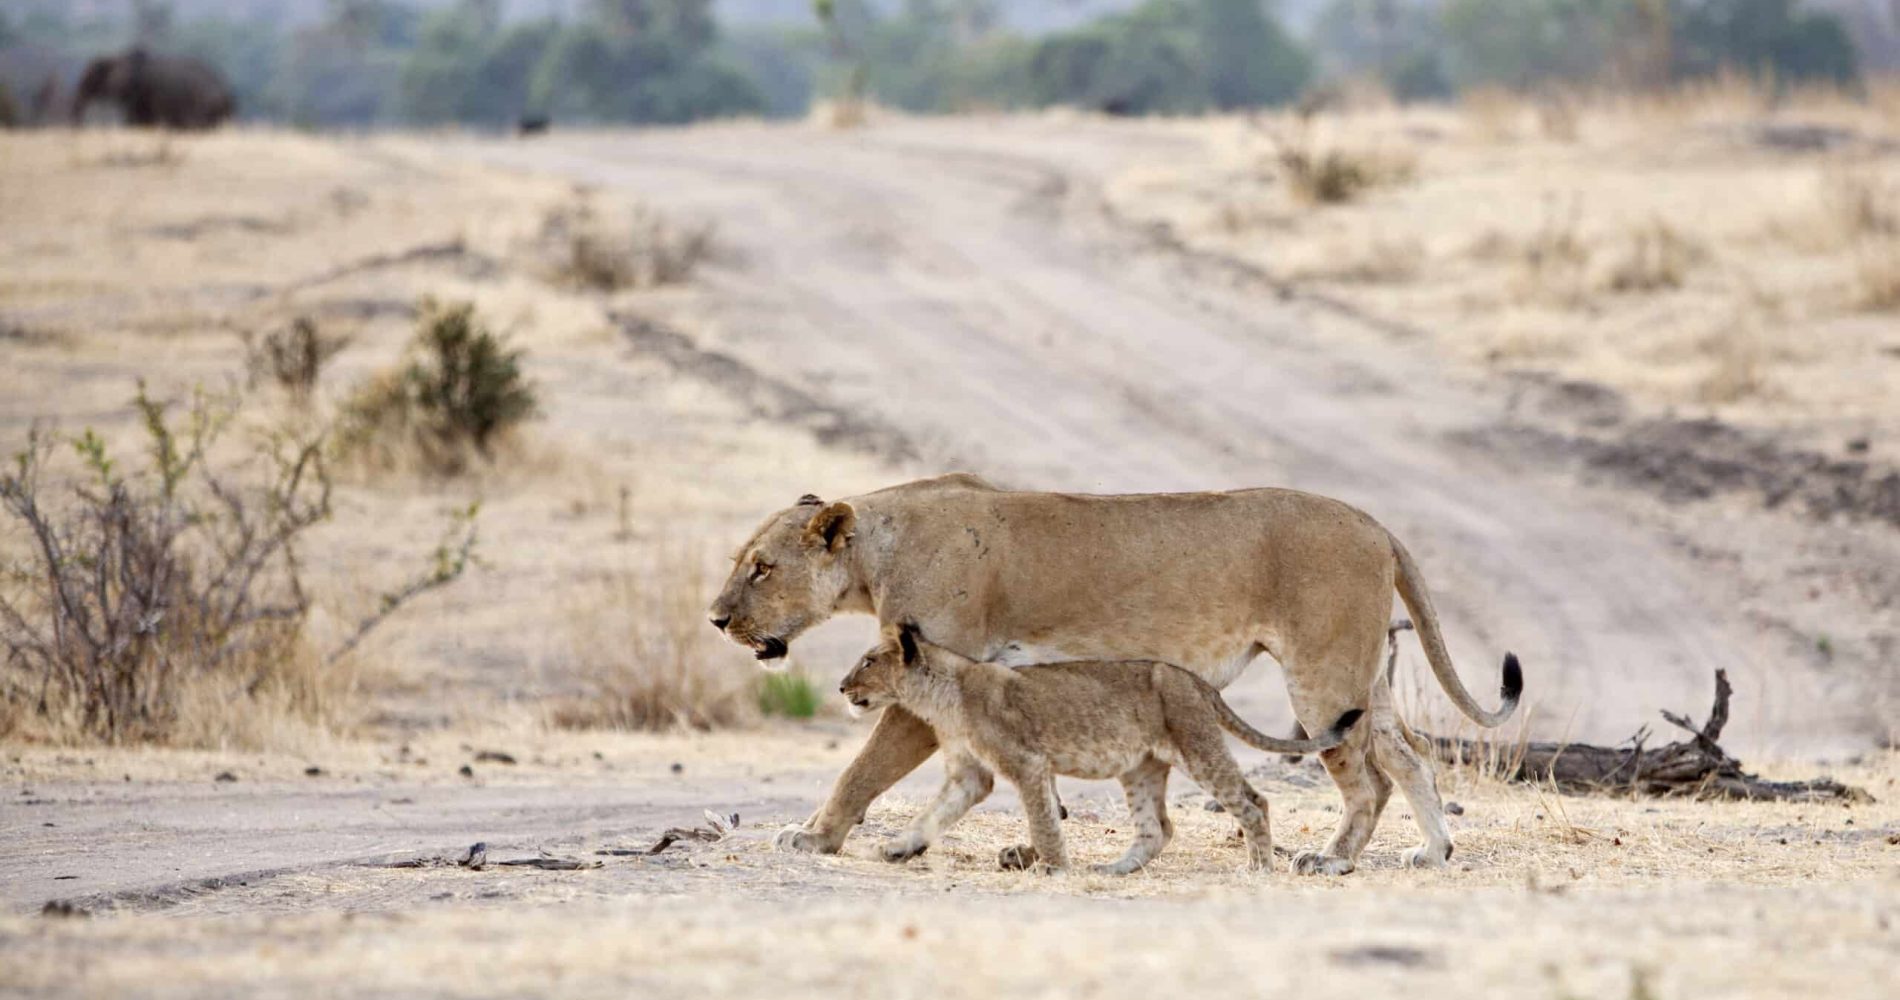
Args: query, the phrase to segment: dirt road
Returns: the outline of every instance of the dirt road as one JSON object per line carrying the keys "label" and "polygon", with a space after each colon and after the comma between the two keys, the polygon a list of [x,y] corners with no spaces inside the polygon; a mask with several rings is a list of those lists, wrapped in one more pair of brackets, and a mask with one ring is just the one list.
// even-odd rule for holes
{"label": "dirt road", "polygon": [[[1487,692],[1505,648],[1524,657],[1537,731],[1614,742],[1663,707],[1705,704],[1714,668],[1730,669],[1751,724],[1734,736],[1741,748],[1806,751],[1862,745],[1885,726],[1855,679],[1806,665],[1790,640],[1738,609],[1743,584],[1692,553],[1699,543],[1640,515],[1644,499],[1587,491],[1547,467],[1484,445],[1484,432],[1506,421],[1507,392],[1451,376],[1417,344],[1295,298],[1239,267],[1187,253],[1112,216],[1098,193],[1104,178],[1137,164],[1201,155],[1199,140],[1163,126],[982,120],[887,124],[862,132],[735,126],[459,148],[459,155],[624,191],[715,221],[732,258],[716,275],[719,335],[688,349],[728,356],[699,373],[733,382],[732,359],[749,368],[747,385],[779,385],[840,414],[899,431],[865,444],[910,455],[925,470],[974,469],[1012,487],[1110,492],[1282,485],[1338,496],[1369,511],[1403,537],[1424,565],[1468,686]],[[1274,715],[1287,718],[1270,665],[1241,682]]]}

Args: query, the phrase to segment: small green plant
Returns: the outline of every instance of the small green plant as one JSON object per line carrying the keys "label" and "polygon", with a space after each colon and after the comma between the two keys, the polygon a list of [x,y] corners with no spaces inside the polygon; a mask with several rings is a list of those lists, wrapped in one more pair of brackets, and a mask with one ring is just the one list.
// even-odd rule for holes
{"label": "small green plant", "polygon": [[799,671],[768,672],[762,676],[759,694],[760,711],[765,715],[808,720],[817,714],[822,697],[809,677]]}
{"label": "small green plant", "polygon": [[521,371],[522,349],[512,349],[480,319],[471,303],[441,305],[428,301],[410,349],[411,360],[397,371],[384,373],[358,389],[344,407],[340,445],[344,452],[369,459],[373,465],[394,466],[413,455],[426,470],[442,474],[459,474],[475,461],[492,461],[498,443],[538,412],[537,392]]}

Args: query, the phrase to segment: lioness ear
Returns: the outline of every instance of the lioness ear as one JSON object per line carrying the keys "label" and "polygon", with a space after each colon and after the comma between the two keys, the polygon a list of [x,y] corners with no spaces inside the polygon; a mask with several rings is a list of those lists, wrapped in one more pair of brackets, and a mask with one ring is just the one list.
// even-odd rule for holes
{"label": "lioness ear", "polygon": [[797,501],[796,506],[822,505],[823,501],[817,495],[808,493],[801,496]]}
{"label": "lioness ear", "polygon": [[902,662],[908,666],[916,663],[919,657],[919,649],[917,643],[919,632],[918,626],[914,622],[906,621],[900,625],[899,634],[899,642],[902,655]]}
{"label": "lioness ear", "polygon": [[806,542],[822,545],[833,552],[839,551],[851,538],[855,523],[855,510],[850,504],[840,501],[823,506],[808,522],[805,531]]}

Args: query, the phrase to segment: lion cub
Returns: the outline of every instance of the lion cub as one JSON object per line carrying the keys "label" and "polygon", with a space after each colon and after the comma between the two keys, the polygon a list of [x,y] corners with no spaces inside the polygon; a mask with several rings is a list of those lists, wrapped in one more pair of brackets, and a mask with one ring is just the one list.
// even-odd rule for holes
{"label": "lion cub", "polygon": [[1338,746],[1362,713],[1348,710],[1320,739],[1284,741],[1261,734],[1235,715],[1213,686],[1182,668],[1150,661],[1079,661],[1014,669],[997,664],[973,661],[923,640],[913,623],[893,629],[849,672],[840,689],[856,709],[898,704],[933,726],[945,754],[947,775],[943,789],[906,833],[885,846],[886,859],[900,861],[924,852],[933,839],[990,794],[996,771],[1018,787],[1029,823],[1031,845],[1004,849],[998,860],[1006,867],[1068,868],[1053,787],[1054,775],[1121,780],[1137,833],[1121,859],[1091,869],[1106,874],[1128,874],[1146,865],[1163,850],[1173,833],[1164,802],[1169,766],[1179,764],[1241,824],[1250,854],[1250,869],[1273,869],[1266,800],[1249,785],[1224,743],[1223,730],[1266,751],[1310,753]]}

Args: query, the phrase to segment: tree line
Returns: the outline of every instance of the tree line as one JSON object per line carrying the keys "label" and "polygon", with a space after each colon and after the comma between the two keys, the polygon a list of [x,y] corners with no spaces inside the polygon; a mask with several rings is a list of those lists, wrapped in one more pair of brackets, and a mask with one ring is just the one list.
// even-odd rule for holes
{"label": "tree line", "polygon": [[711,0],[579,0],[566,17],[506,18],[502,0],[459,0],[425,9],[403,0],[328,0],[321,19],[298,25],[209,14],[186,17],[167,0],[129,0],[123,16],[106,16],[50,0],[22,0],[0,11],[0,80],[18,94],[58,68],[134,43],[206,59],[231,79],[245,117],[313,127],[456,124],[499,126],[536,116],[575,122],[673,123],[723,115],[801,115],[815,98],[856,90],[881,103],[922,112],[1073,105],[1124,114],[1187,113],[1282,104],[1338,79],[1376,79],[1402,98],[1439,98],[1476,86],[1652,88],[1728,71],[1788,84],[1817,80],[1850,85],[1859,77],[1854,43],[1836,15],[1792,0],[1329,0],[1297,36],[1263,0],[1149,0],[1058,32],[1027,37],[1005,25],[999,0],[815,0],[808,25],[722,26]]}

